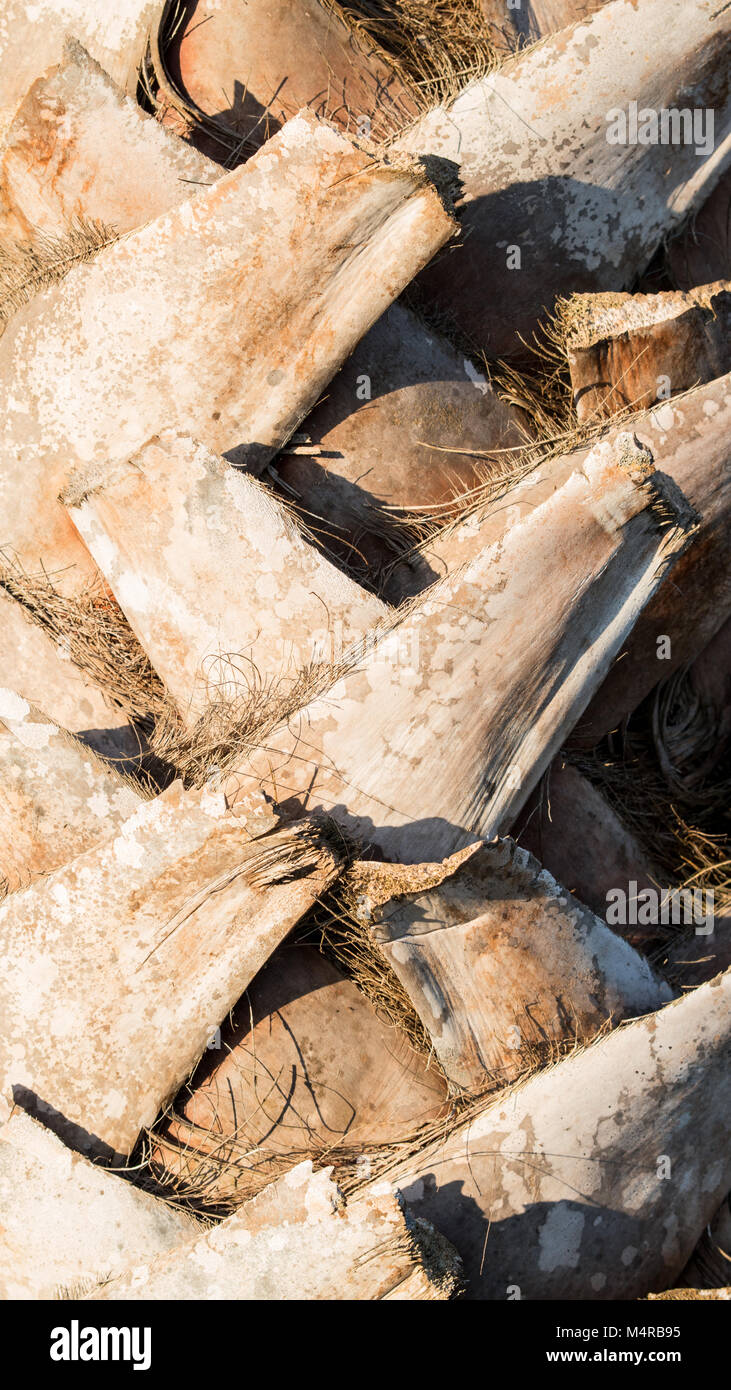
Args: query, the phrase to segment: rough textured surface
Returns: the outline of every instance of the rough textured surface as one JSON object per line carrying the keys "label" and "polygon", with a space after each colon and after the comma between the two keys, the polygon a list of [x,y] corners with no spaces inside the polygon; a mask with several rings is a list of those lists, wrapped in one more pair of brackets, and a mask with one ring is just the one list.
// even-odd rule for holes
{"label": "rough textured surface", "polygon": [[5,0],[0,19],[0,136],[33,81],[51,65],[61,60],[66,35],[70,33],[79,40],[119,87],[134,94],[150,28],[157,26],[164,7],[164,0],[116,0],[113,7],[98,4],[96,0]]}
{"label": "rough textured surface", "polygon": [[[731,574],[728,563],[728,540],[731,503],[731,374],[676,401],[665,402],[633,421],[633,426],[653,451],[657,467],[675,481],[700,517],[700,527],[692,543],[659,589],[618,651],[617,661],[571,737],[590,748],[637,706],[659,680],[665,680],[678,668],[698,656],[731,613]],[[670,636],[672,648],[659,660],[658,637]]]}
{"label": "rough textured surface", "polygon": [[[603,678],[614,655],[683,539],[683,527],[660,528],[651,497],[656,485],[647,455],[627,435],[615,447],[603,442],[550,498],[514,525],[495,545],[476,543],[472,563],[431,588],[394,635],[408,649],[400,662],[392,641],[378,643],[358,667],[303,710],[240,767],[227,792],[260,784],[282,804],[323,806],[352,831],[404,863],[438,859],[477,838],[489,838],[507,827]],[[543,586],[540,606],[536,604],[536,583]]]}
{"label": "rough textured surface", "polygon": [[316,0],[212,0],[194,0],[187,8],[186,19],[167,48],[163,62],[182,101],[166,86],[162,94],[184,113],[193,108],[215,119],[214,127],[207,121],[199,135],[213,151],[222,147],[215,139],[215,125],[221,125],[248,145],[261,143],[275,128],[306,106],[352,133],[369,134],[379,140],[415,115],[416,104],[383,55],[379,55],[365,33],[356,34],[337,10]]}
{"label": "rough textured surface", "polygon": [[140,1260],[149,1260],[193,1237],[199,1228],[192,1216],[172,1208],[65,1147],[58,1137],[17,1109],[0,1131],[0,1296],[4,1299],[50,1299],[88,1287]]}
{"label": "rough textured surface", "polygon": [[134,744],[131,732],[119,712],[113,709],[101,693],[69,659],[68,653],[52,640],[41,627],[26,616],[21,605],[0,588],[0,669],[6,682],[30,704],[40,705],[55,723],[80,737],[97,751],[112,756],[134,753]]}
{"label": "rough textured surface", "polygon": [[592,420],[631,408],[649,408],[661,401],[731,371],[731,283],[722,281],[685,293],[662,293],[655,295],[613,295],[581,296],[571,301],[575,319],[567,344],[575,407],[580,421]]}
{"label": "rough textured surface", "polygon": [[312,945],[284,943],[258,975],[220,1033],[220,1047],[206,1052],[195,1074],[176,1100],[176,1114],[164,1122],[156,1158],[168,1172],[193,1179],[211,1201],[250,1191],[309,1155],[318,1156],[339,1145],[357,1154],[362,1146],[393,1143],[445,1111],[446,1086],[437,1068],[428,1065],[398,1028],[380,1019],[356,985],[346,978]]}
{"label": "rough textured surface", "polygon": [[[558,757],[550,767],[545,784],[541,784],[522,811],[515,828],[515,838],[565,887],[603,919],[607,909],[607,894],[610,889],[622,888],[627,893],[630,880],[636,883],[638,892],[658,885],[657,874],[647,860],[643,850],[598,789],[574,767]],[[647,929],[627,927],[621,933],[637,944],[647,937]]]}
{"label": "rough textured surface", "polygon": [[71,590],[89,577],[91,562],[56,497],[73,466],[122,462],[168,422],[175,402],[175,424],[233,461],[259,471],[293,430],[356,343],[454,229],[435,188],[412,161],[381,162],[306,111],[294,119],[246,165],[81,265],[15,315],[0,342],[0,375],[7,403],[0,433],[0,508],[13,522],[6,539],[28,569],[36,569],[41,555],[48,570],[72,566],[58,581]]}
{"label": "rough textured surface", "polygon": [[15,691],[0,687],[0,879],[11,892],[42,873],[51,871],[106,837],[135,810],[140,800],[139,792],[104,761],[22,699]]}
{"label": "rough textured surface", "polygon": [[92,1296],[103,1299],[254,1300],[445,1300],[459,1290],[461,1267],[454,1250],[431,1228],[412,1221],[385,1184],[376,1185],[346,1205],[327,1168],[313,1174],[310,1162],[300,1164],[209,1233],[146,1266],[136,1267]]}
{"label": "rough textured surface", "polygon": [[376,907],[366,884],[359,896],[358,916],[403,985],[432,1040],[438,1058],[451,1084],[477,1092],[496,1080],[509,1084],[524,1069],[532,1047],[568,1040],[590,1038],[611,1018],[615,1021],[653,1009],[672,998],[670,990],[655,977],[647,962],[580,903],[575,902],[532,856],[509,840],[487,845],[445,863],[442,882],[425,892],[399,892],[391,901]]}
{"label": "rough textured surface", "polygon": [[78,218],[90,219],[123,234],[188,198],[198,184],[213,184],[222,174],[217,166],[170,134],[117,88],[77,41],[68,40],[62,61],[34,82],[17,112],[0,148],[0,243],[34,240],[38,232],[60,238]]}
{"label": "rough textured surface", "polygon": [[304,538],[293,516],[268,489],[189,439],[167,431],[124,465],[111,469],[86,491],[83,477],[70,479],[71,517],[151,661],[185,717],[195,718],[206,702],[209,681],[220,699],[229,683],[234,694],[260,681],[265,685],[291,681],[302,668],[341,653],[388,613],[386,606],[339,571]]}
{"label": "rough textured surface", "polygon": [[307,509],[322,518],[329,544],[339,548],[353,565],[360,550],[371,562],[394,560],[383,534],[388,518],[383,509],[439,504],[475,484],[480,460],[458,450],[498,450],[516,446],[522,438],[513,410],[500,400],[486,378],[443,337],[427,327],[409,308],[397,302],[373,326],[331,384],[324,400],[301,426],[311,443],[301,454],[280,456],[275,463],[278,475]]}
{"label": "rough textured surface", "polygon": [[[658,243],[710,192],[729,155],[729,114],[726,70],[730,20],[728,9],[712,0],[616,0],[466,88],[451,105],[427,113],[397,143],[399,148],[422,151],[458,162],[463,188],[464,245],[438,261],[421,279],[425,294],[493,357],[523,352],[518,335],[529,341],[543,307],[550,309],[556,296],[582,290],[624,290],[649,261]],[[607,142],[608,113],[627,110],[632,100],[642,108],[714,108],[714,151],[698,154],[694,144],[663,145]],[[514,248],[520,250],[520,268],[514,265]]]}
{"label": "rough textured surface", "polygon": [[0,1049],[0,1085],[5,1103],[29,1092],[60,1115],[85,1141],[121,1154],[130,1152],[142,1127],[150,1123],[188,1075],[219,1024],[273,950],[336,874],[338,861],[310,826],[299,826],[252,841],[244,827],[226,815],[222,794],[183,793],[178,783],[152,802],[143,804],[108,840],[5,902],[0,910],[0,936],[6,961],[0,988],[4,1033]]}
{"label": "rough textured surface", "polygon": [[727,973],[655,1014],[620,1029],[582,1053],[537,1076],[398,1169],[392,1180],[416,1214],[434,1222],[464,1258],[468,1298],[505,1300],[517,1286],[523,1299],[632,1299],[667,1287],[679,1275],[702,1231],[731,1186],[727,1125],[730,1101],[731,976]]}
{"label": "rough textured surface", "polygon": [[[651,452],[659,475],[670,478],[679,487],[699,517],[699,525],[687,549],[629,630],[618,651],[617,661],[571,735],[572,741],[591,748],[646,696],[655,684],[701,652],[731,612],[731,578],[727,559],[730,493],[729,464],[731,457],[731,376],[727,375],[680,398],[635,415],[629,423],[636,438]],[[500,544],[511,528],[556,495],[572,471],[583,467],[588,452],[584,448],[541,463],[499,499],[425,548],[424,561],[435,573],[451,572],[468,563],[488,544]],[[658,637],[666,634],[672,640],[669,659],[658,659]],[[627,432],[627,422],[608,429],[603,438],[609,445]],[[541,589],[555,564],[553,559],[540,574]]]}

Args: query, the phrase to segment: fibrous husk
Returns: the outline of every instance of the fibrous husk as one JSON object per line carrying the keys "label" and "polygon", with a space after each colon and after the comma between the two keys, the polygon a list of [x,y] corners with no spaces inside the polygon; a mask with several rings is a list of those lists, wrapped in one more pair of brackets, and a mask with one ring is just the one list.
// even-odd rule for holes
{"label": "fibrous husk", "polygon": [[[27,607],[12,595],[13,586],[7,582],[7,570],[3,570],[0,579],[0,665],[5,679],[22,698],[35,705],[42,704],[55,723],[75,734],[97,751],[110,757],[132,757],[139,749],[139,742],[123,715],[104,695],[79,648],[78,629],[71,625],[63,631],[58,623],[40,623],[32,619],[36,610],[32,602],[39,586],[15,571],[17,593],[30,594],[31,604]],[[121,684],[126,663],[115,662],[114,684]],[[46,580],[40,586],[45,597],[52,588]],[[80,656],[80,665],[73,659]]]}

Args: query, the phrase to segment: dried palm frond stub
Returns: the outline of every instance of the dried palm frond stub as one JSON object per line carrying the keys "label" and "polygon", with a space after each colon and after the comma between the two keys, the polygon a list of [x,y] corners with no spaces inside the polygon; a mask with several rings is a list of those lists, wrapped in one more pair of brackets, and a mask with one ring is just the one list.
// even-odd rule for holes
{"label": "dried palm frond stub", "polygon": [[190,147],[177,140],[122,93],[76,40],[68,39],[64,47],[63,58],[33,83],[16,113],[0,147],[0,244],[31,242],[37,237],[63,237],[79,219],[109,226],[119,235],[157,216],[189,197],[198,185],[213,184],[222,171]]}
{"label": "dried palm frond stub", "polygon": [[11,892],[41,874],[48,873],[107,836],[136,810],[141,798],[141,790],[73,736],[58,727],[14,691],[0,687],[0,877]]}
{"label": "dried palm frond stub", "polygon": [[365,33],[349,27],[339,7],[311,0],[237,0],[171,0],[157,35],[151,35],[151,91],[165,121],[176,126],[222,163],[246,157],[305,106],[349,133],[381,140],[414,118],[419,106],[409,85]]}
{"label": "dried palm frond stub", "polygon": [[321,830],[308,822],[252,840],[249,830],[226,813],[223,796],[212,792],[185,794],[177,783],[153,801],[145,803],[102,843],[4,902],[0,911],[0,934],[6,959],[0,978],[4,1031],[0,1064],[2,1101],[28,1095],[53,1108],[63,1132],[76,1133],[79,1146],[96,1146],[111,1154],[130,1153],[140,1132],[180,1088],[217,1027],[271,953],[337,873],[340,861]]}
{"label": "dried palm frond stub", "polygon": [[316,1173],[306,1160],[211,1230],[171,1252],[108,1282],[86,1297],[102,1299],[249,1300],[448,1300],[461,1290],[461,1261],[451,1245],[428,1223],[415,1220],[385,1184],[375,1185],[346,1202],[327,1168]]}
{"label": "dried palm frond stub", "polygon": [[435,1223],[463,1257],[470,1299],[630,1299],[667,1286],[683,1269],[701,1233],[731,1186],[727,1123],[731,1084],[731,976],[728,972],[675,1003],[619,1029],[492,1103],[448,1137],[397,1166],[390,1178],[417,1215]]}
{"label": "dried palm frond stub", "polygon": [[686,291],[718,280],[731,278],[731,169],[727,169],[710,195],[678,235],[670,239],[665,249],[664,260],[668,276],[675,287]]}
{"label": "dried palm frond stub", "polygon": [[617,414],[629,407],[644,409],[731,371],[731,281],[721,281],[689,291],[641,295],[620,294],[576,295],[560,306],[577,417],[583,422]]}
{"label": "dried palm frond stub", "polygon": [[502,402],[485,374],[481,373],[440,334],[430,329],[403,303],[395,303],[373,326],[328,388],[325,398],[301,426],[311,443],[278,456],[275,471],[297,503],[320,519],[310,524],[355,568],[360,553],[373,564],[393,562],[400,512],[446,504],[454,495],[474,486],[484,472],[484,454],[494,450],[500,455],[521,443],[524,436],[516,412]]}
{"label": "dried palm frond stub", "polygon": [[5,572],[0,570],[0,667],[3,677],[20,696],[31,704],[42,704],[49,717],[57,724],[75,734],[97,751],[111,757],[133,756],[138,749],[138,741],[119,709],[112,706],[92,677],[74,662],[71,645],[57,630],[45,629],[32,619],[32,612],[8,592],[5,586]]}
{"label": "dried palm frond stub", "polygon": [[652,449],[658,469],[674,480],[699,516],[699,527],[691,545],[659,589],[620,648],[617,661],[583,717],[573,737],[589,748],[617,726],[662,679],[697,657],[731,613],[731,574],[728,563],[728,536],[731,501],[731,374],[632,419],[631,423]]}
{"label": "dried palm frond stub", "polygon": [[[727,67],[731,25],[728,9],[712,0],[613,0],[591,16],[508,61],[498,71],[468,86],[452,103],[425,114],[395,145],[452,160],[459,165],[463,189],[461,215],[466,237],[454,253],[440,258],[420,277],[424,295],[493,358],[522,355],[544,309],[551,310],[556,297],[579,291],[626,290],[651,258],[658,244],[711,190],[722,170],[730,124]],[[637,116],[651,110],[655,125],[637,139]]]}
{"label": "dried palm frond stub", "polygon": [[234,698],[242,683],[241,670],[250,667],[265,685],[278,678],[293,683],[301,670],[346,650],[389,613],[384,604],[340,572],[308,542],[291,511],[261,482],[243,474],[189,438],[168,430],[124,464],[72,476],[64,495],[73,522],[188,726],[205,710],[211,685],[219,699]]}
{"label": "dried palm frond stub", "polygon": [[[600,443],[554,494],[518,521],[493,546],[476,538],[472,563],[435,584],[411,607],[393,633],[374,641],[366,657],[325,696],[315,700],[239,765],[227,788],[233,801],[238,787],[263,786],[279,804],[323,806],[358,838],[380,847],[389,858],[409,863],[438,859],[472,841],[504,832],[600,683],[617,648],[693,527],[683,498],[673,502],[653,469],[650,454],[627,435],[614,444]],[[542,602],[536,606],[536,583],[542,585]]]}
{"label": "dried palm frond stub", "polygon": [[92,0],[42,0],[4,0],[0,24],[0,138],[31,84],[50,66],[61,61],[67,34],[73,34],[121,89],[134,94],[137,88],[139,66],[144,54],[149,30],[158,26],[165,0],[115,0],[113,7]]}
{"label": "dried palm frond stub", "polygon": [[359,339],[455,228],[439,192],[418,163],[400,158],[381,160],[306,112],[290,121],[249,163],[112,246],[16,314],[0,342],[0,375],[8,400],[0,439],[0,502],[9,533],[2,538],[32,570],[41,555],[48,569],[74,567],[61,578],[64,588],[78,590],[94,567],[56,495],[75,464],[104,466],[125,460],[169,421],[172,401],[177,425],[238,464],[261,471],[316,399]]}
{"label": "dried palm frond stub", "polygon": [[[619,888],[635,894],[649,888],[656,888],[661,879],[643,846],[600,790],[574,766],[559,755],[551,765],[521,813],[514,830],[518,843],[531,852],[560,883],[601,918],[605,918],[609,891]],[[652,934],[642,927],[631,926],[619,932],[635,944],[646,942]]]}
{"label": "dried palm frond stub", "polygon": [[439,1068],[414,1049],[399,1028],[379,1017],[361,991],[312,945],[287,943],[276,951],[237,1005],[194,1074],[149,1137],[154,1174],[177,1195],[212,1205],[241,1201],[306,1157],[318,1162],[356,1161],[371,1146],[393,1143],[447,1112],[445,1083]]}
{"label": "dried palm frond stub", "polygon": [[108,1172],[69,1149],[46,1128],[16,1108],[0,1130],[0,1290],[3,1299],[54,1299],[94,1285],[101,1279],[174,1248],[201,1230],[193,1217],[132,1186],[120,1176]]}
{"label": "dried palm frond stub", "polygon": [[524,1071],[527,1052],[570,1039],[591,1040],[610,1019],[615,1021],[653,1009],[672,998],[670,990],[656,978],[646,961],[579,902],[575,902],[529,853],[505,839],[444,861],[440,882],[425,890],[411,888],[409,869],[399,869],[403,884],[384,902],[378,890],[379,870],[375,865],[370,885],[367,863],[360,866],[361,890],[354,913],[374,952],[382,954],[403,985],[430,1037],[441,1065],[453,1088],[484,1091],[491,1082],[511,1083]]}

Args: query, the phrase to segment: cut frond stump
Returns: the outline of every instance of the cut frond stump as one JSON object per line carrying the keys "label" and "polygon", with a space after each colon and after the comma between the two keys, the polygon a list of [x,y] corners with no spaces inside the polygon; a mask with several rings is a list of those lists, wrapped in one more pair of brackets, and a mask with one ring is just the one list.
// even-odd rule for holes
{"label": "cut frond stump", "polygon": [[[466,236],[454,252],[442,256],[419,278],[425,299],[492,358],[521,358],[544,310],[550,311],[557,297],[583,291],[628,290],[659,244],[708,195],[722,172],[731,123],[726,73],[731,33],[729,11],[710,0],[612,0],[586,19],[505,62],[499,71],[470,84],[455,100],[429,111],[395,145],[456,162],[463,185],[460,215]],[[628,126],[632,109],[671,112],[693,119],[692,107],[715,116],[694,139],[675,134],[671,160],[659,126],[654,142],[640,143]]]}
{"label": "cut frond stump", "polygon": [[217,1207],[237,1204],[306,1157],[318,1163],[356,1164],[374,1147],[400,1141],[446,1112],[446,1087],[439,1068],[432,1065],[393,1024],[378,1017],[360,990],[312,945],[284,943],[257,976],[202,1059],[198,1069],[147,1138],[151,1167],[161,1190],[180,1200]]}
{"label": "cut frond stump", "polygon": [[186,1300],[212,1299],[262,1301],[317,1300],[447,1300],[461,1291],[461,1262],[455,1250],[428,1223],[416,1220],[385,1185],[375,1186],[346,1201],[331,1177],[330,1168],[314,1173],[310,1162],[303,1162],[213,1229],[175,1251],[106,1284],[88,1298],[120,1300],[144,1298]]}
{"label": "cut frond stump", "polygon": [[401,885],[385,902],[379,888],[380,866],[360,865],[353,915],[375,952],[382,954],[404,988],[422,1022],[448,1080],[455,1089],[477,1092],[513,1082],[545,1045],[593,1038],[607,1023],[654,1009],[672,997],[643,959],[579,902],[575,902],[531,856],[508,839],[458,855],[442,864],[440,881],[422,891],[411,884],[424,870],[393,866],[389,870]]}
{"label": "cut frond stump", "polygon": [[0,1052],[0,1090],[5,1106],[16,1096],[39,1097],[54,1110],[62,1131],[77,1135],[77,1144],[110,1156],[130,1154],[141,1131],[173,1097],[198,1060],[215,1030],[271,953],[337,874],[340,862],[322,829],[308,822],[254,838],[244,822],[227,815],[223,796],[209,791],[185,794],[177,783],[126,820],[109,839],[4,902],[0,910],[0,936],[7,963],[0,989],[4,1031]]}
{"label": "cut frond stump", "polygon": [[[515,837],[520,845],[530,851],[551,874],[582,903],[586,903],[601,919],[605,918],[610,890],[621,888],[630,897],[649,888],[656,888],[661,881],[658,870],[645,849],[621,817],[621,803],[616,811],[599,788],[560,754],[551,765],[521,813],[515,828]],[[641,946],[654,938],[654,930],[635,925],[617,929],[627,940]]]}
{"label": "cut frond stump", "polygon": [[651,1289],[664,1289],[681,1273],[703,1231],[731,1187],[727,1126],[731,1081],[728,1060],[731,1043],[731,976],[728,972],[678,1001],[621,1028],[483,1108],[476,1116],[412,1158],[395,1166],[390,1179],[417,1215],[434,1222],[464,1258],[468,1299],[504,1299],[507,1286],[518,1285],[522,1298],[607,1300],[643,1297]]}
{"label": "cut frond stump", "polygon": [[353,32],[338,6],[317,0],[236,0],[194,0],[190,5],[171,4],[164,26],[151,39],[148,90],[164,121],[228,167],[251,154],[287,121],[305,107],[347,132],[379,141],[411,121],[419,108],[408,81],[364,32]]}
{"label": "cut frond stump", "polygon": [[[616,651],[694,526],[683,499],[673,501],[653,470],[648,452],[626,434],[620,442],[600,444],[554,494],[518,521],[493,545],[475,535],[472,561],[429,589],[328,694],[314,701],[242,760],[226,786],[233,804],[239,789],[261,786],[280,805],[324,808],[356,838],[379,847],[390,859],[408,863],[432,861],[508,828],[534,785],[601,682]],[[544,586],[541,606],[535,603],[537,577]],[[556,544],[562,546],[563,565],[556,566]]]}
{"label": "cut frond stump", "polygon": [[[475,486],[484,472],[483,456],[494,450],[499,457],[523,442],[524,432],[516,412],[502,402],[486,374],[481,373],[442,336],[426,327],[415,312],[398,302],[377,321],[330,385],[324,399],[303,422],[302,429],[311,443],[282,453],[276,460],[276,474],[313,528],[357,573],[359,560],[365,561],[365,573],[392,563],[399,550],[399,523],[405,514],[448,505],[452,498]],[[419,570],[410,576],[399,566],[398,599],[425,586],[426,578]],[[409,527],[402,531],[400,550],[408,549],[411,538]],[[393,581],[384,589],[388,598],[394,589]]]}
{"label": "cut frond stump", "polygon": [[135,95],[137,87],[139,66],[144,56],[150,29],[157,28],[166,0],[116,0],[113,7],[98,4],[93,0],[65,0],[61,6],[57,0],[4,0],[0,25],[0,140],[31,85],[50,67],[62,61],[66,39],[70,33],[81,43],[121,90]]}
{"label": "cut frond stump", "polygon": [[292,686],[303,669],[336,660],[372,627],[388,618],[387,607],[333,566],[307,540],[291,511],[262,483],[241,473],[194,441],[170,431],[159,436],[125,464],[72,476],[63,496],[71,518],[189,729],[205,710],[211,691],[216,701],[234,700],[246,684]]}
{"label": "cut frond stump", "polygon": [[685,293],[662,293],[654,295],[576,295],[561,307],[577,418],[583,423],[616,414],[628,408],[647,409],[682,392],[728,373],[731,369],[731,282],[722,281]]}
{"label": "cut frond stump", "polygon": [[201,1228],[189,1214],[171,1207],[69,1149],[52,1132],[17,1109],[0,1129],[0,1206],[3,1216],[0,1228],[0,1288],[3,1299],[48,1300],[73,1295],[134,1264],[148,1260],[194,1237]]}
{"label": "cut frond stump", "polygon": [[74,466],[105,468],[124,461],[174,418],[177,429],[191,433],[232,462],[260,472],[293,431],[360,338],[454,230],[454,221],[419,163],[399,156],[379,158],[303,111],[244,166],[103,251],[16,314],[0,340],[0,374],[7,405],[0,434],[0,510],[5,518],[4,545],[12,547],[27,570],[67,571],[57,580],[64,592],[76,592],[95,575],[94,566],[57,497]]}
{"label": "cut frond stump", "polygon": [[132,230],[195,194],[196,186],[214,183],[221,173],[217,166],[177,140],[120,91],[77,41],[67,40],[61,62],[35,81],[17,111],[0,148],[0,244],[4,248],[41,239],[39,257],[52,238],[63,239],[76,224],[112,228],[115,236]]}

